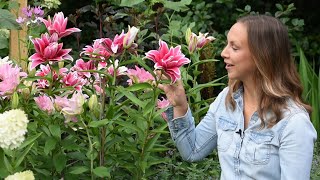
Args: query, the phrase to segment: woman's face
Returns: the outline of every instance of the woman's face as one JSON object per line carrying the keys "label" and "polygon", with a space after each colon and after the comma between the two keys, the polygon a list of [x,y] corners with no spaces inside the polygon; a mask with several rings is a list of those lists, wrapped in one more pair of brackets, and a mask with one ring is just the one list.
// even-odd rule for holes
{"label": "woman's face", "polygon": [[242,81],[243,82],[250,82],[256,69],[256,66],[251,55],[248,44],[248,39],[247,30],[245,24],[241,23],[238,22],[232,26],[227,36],[227,44],[223,51],[222,51],[221,55],[224,59],[224,61],[226,64],[225,68],[228,72],[228,75],[229,79],[238,80]]}

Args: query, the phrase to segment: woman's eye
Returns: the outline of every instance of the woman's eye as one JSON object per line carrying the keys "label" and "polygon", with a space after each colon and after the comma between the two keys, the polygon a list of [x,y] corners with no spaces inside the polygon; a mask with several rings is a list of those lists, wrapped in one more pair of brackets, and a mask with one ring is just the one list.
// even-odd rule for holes
{"label": "woman's eye", "polygon": [[238,48],[233,46],[232,47],[233,50],[238,50]]}

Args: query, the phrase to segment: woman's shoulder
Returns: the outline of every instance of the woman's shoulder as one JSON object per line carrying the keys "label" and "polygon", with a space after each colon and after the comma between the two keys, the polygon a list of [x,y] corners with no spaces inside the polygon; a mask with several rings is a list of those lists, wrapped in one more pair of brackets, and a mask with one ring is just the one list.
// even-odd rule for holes
{"label": "woman's shoulder", "polygon": [[303,106],[302,106],[290,99],[287,103],[287,108],[284,110],[283,115],[283,119],[279,122],[277,123],[282,127],[281,130],[282,134],[294,134],[304,136],[308,134],[313,137],[316,138],[316,131],[311,121],[310,117],[308,113]]}

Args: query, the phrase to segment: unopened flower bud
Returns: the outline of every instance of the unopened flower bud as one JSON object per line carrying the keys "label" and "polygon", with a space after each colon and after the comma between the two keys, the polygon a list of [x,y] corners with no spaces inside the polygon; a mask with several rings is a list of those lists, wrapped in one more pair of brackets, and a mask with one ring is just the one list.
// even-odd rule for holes
{"label": "unopened flower bud", "polygon": [[97,107],[98,105],[98,100],[96,95],[94,93],[90,98],[88,102],[88,107],[89,105],[90,110],[94,111]]}
{"label": "unopened flower bud", "polygon": [[190,40],[188,46],[189,53],[191,54],[196,50],[197,46],[197,36],[196,35],[192,33],[191,37],[190,35]]}
{"label": "unopened flower bud", "polygon": [[31,77],[35,75],[36,71],[36,68],[31,69],[32,64],[31,61],[28,65],[28,73],[30,77],[31,75]]}
{"label": "unopened flower bud", "polygon": [[59,61],[58,64],[59,69],[63,68],[64,66],[64,61]]}
{"label": "unopened flower bud", "polygon": [[133,26],[134,27],[130,27],[129,25],[128,31],[125,35],[125,36],[123,40],[123,47],[125,48],[129,48],[132,44],[139,30],[139,29]]}
{"label": "unopened flower bud", "polygon": [[16,109],[18,107],[19,103],[19,97],[17,93],[18,92],[14,92],[12,96],[11,103],[11,107],[12,109]]}
{"label": "unopened flower bud", "polygon": [[192,36],[191,28],[188,28],[185,34],[186,43],[189,45],[191,34]]}

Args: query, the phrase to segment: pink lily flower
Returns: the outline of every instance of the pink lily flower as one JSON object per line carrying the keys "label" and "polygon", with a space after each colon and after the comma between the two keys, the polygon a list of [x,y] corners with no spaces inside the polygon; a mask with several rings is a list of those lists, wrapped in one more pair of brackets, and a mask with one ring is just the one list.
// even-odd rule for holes
{"label": "pink lily flower", "polygon": [[[41,64],[40,66],[40,70],[38,70],[35,74],[35,76],[44,77],[51,73],[51,70],[49,65],[48,64],[45,66]],[[59,75],[61,77],[65,76],[65,75],[68,70],[67,68],[60,68],[58,74],[54,71],[53,72],[53,81],[55,81],[59,79]],[[44,89],[50,86],[49,81],[46,79],[38,79],[36,85],[39,88]]]}
{"label": "pink lily flower", "polygon": [[51,35],[55,33],[57,33],[59,38],[61,38],[69,35],[72,33],[76,32],[80,32],[81,30],[77,28],[72,28],[66,29],[67,25],[68,17],[64,18],[64,16],[63,12],[59,12],[54,15],[53,19],[52,21],[49,15],[48,20],[46,20],[42,18],[40,20],[44,23],[50,34]]}
{"label": "pink lily flower", "polygon": [[[116,76],[125,75],[126,73],[128,68],[124,66],[120,66],[119,68],[119,60],[115,60],[114,65],[116,69]],[[114,74],[114,68],[112,64],[108,67],[108,68],[107,70],[109,74],[113,76]]]}
{"label": "pink lily flower", "polygon": [[104,38],[100,38],[102,39],[96,39],[92,45],[93,46],[87,45],[83,48],[83,50],[80,54],[80,55],[84,54],[92,58],[98,59],[102,59],[100,60],[104,61],[110,58],[110,54],[101,43],[106,39]]}
{"label": "pink lily flower", "polygon": [[171,47],[169,50],[167,43],[159,39],[159,46],[160,46],[158,50],[152,50],[146,53],[146,58],[151,60],[155,63],[154,68],[157,69],[161,69],[171,78],[171,82],[172,84],[176,82],[176,80],[180,79],[181,77],[180,69],[179,68],[185,64],[187,64],[191,61],[181,52],[181,46],[177,46],[174,48]]}
{"label": "pink lily flower", "polygon": [[54,106],[56,110],[56,111],[60,112],[63,108],[67,106],[69,102],[68,103],[68,99],[69,98],[65,97],[56,96],[54,100]]}
{"label": "pink lily flower", "polygon": [[80,77],[79,77],[77,72],[70,72],[65,76],[63,77],[62,82],[63,82],[65,86],[69,86],[74,87],[77,91],[81,91],[83,84],[84,86],[87,82],[86,80]]}
{"label": "pink lily flower", "polygon": [[207,44],[212,41],[216,39],[217,38],[215,38],[212,36],[205,37],[209,34],[208,33],[202,34],[204,33],[199,32],[199,36],[197,36],[197,43],[198,41],[197,46],[197,48],[201,49],[202,48]]}
{"label": "pink lily flower", "polygon": [[133,26],[134,27],[130,27],[129,25],[128,31],[125,35],[124,39],[123,40],[123,47],[125,48],[129,48],[132,44],[135,39],[136,36],[139,30],[139,29]]}
{"label": "pink lily flower", "polygon": [[123,43],[125,35],[123,31],[120,35],[117,34],[114,38],[113,42],[110,38],[107,38],[103,39],[102,44],[102,45],[108,53],[112,56],[116,56],[120,55],[123,51]]}
{"label": "pink lily flower", "polygon": [[84,60],[83,59],[79,59],[75,62],[77,63],[69,70],[74,71],[76,71],[80,77],[85,78],[83,77],[87,78],[90,78],[91,77],[91,73],[89,72],[82,72],[80,71],[90,70],[94,70],[95,68],[92,60],[88,61],[89,62],[84,62]]}
{"label": "pink lily flower", "polygon": [[134,83],[140,83],[147,82],[152,83],[154,80],[154,78],[151,73],[150,73],[142,68],[137,67],[139,66],[135,66],[135,69],[128,69],[126,74],[130,79],[127,80],[128,84],[131,85]]}
{"label": "pink lily flower", "polygon": [[195,33],[192,33],[190,28],[188,28],[186,32],[185,38],[188,45],[188,49],[190,53],[193,53],[195,49],[201,49],[207,44],[216,39],[212,36],[208,36],[207,38],[208,33],[202,34],[204,33],[199,32],[199,33],[198,37]]}
{"label": "pink lily flower", "polygon": [[40,64],[52,61],[54,62],[57,61],[61,61],[66,59],[72,61],[73,59],[68,53],[72,50],[70,49],[62,49],[63,45],[63,43],[59,43],[57,42],[58,38],[57,34],[55,33],[51,36],[50,37],[47,33],[41,35],[41,38],[36,38],[31,40],[34,45],[36,52],[31,56],[28,59],[32,61],[31,70],[38,66]]}
{"label": "pink lily flower", "polygon": [[[170,102],[166,99],[163,97],[162,96],[162,100],[158,99],[157,102],[157,107],[158,109],[162,109],[167,108],[170,104]],[[163,118],[164,119],[167,121],[168,119],[164,111],[161,115]]]}
{"label": "pink lily flower", "polygon": [[20,81],[20,77],[25,77],[28,75],[24,72],[20,72],[21,69],[19,67],[15,66],[15,67],[11,64],[3,64],[1,65],[0,66],[0,97],[1,95],[12,94],[15,90],[18,85],[19,85]]}
{"label": "pink lily flower", "polygon": [[66,122],[68,122],[72,121],[76,122],[77,120],[76,115],[82,114],[81,113],[85,110],[83,109],[83,105],[85,102],[85,96],[80,92],[76,92],[78,93],[74,93],[71,99],[68,99],[68,103],[63,107],[61,111],[64,115],[66,119],[65,123]]}
{"label": "pink lily flower", "polygon": [[37,105],[42,111],[46,111],[49,115],[50,114],[54,111],[54,107],[52,98],[45,95],[40,96],[34,98],[34,99]]}

